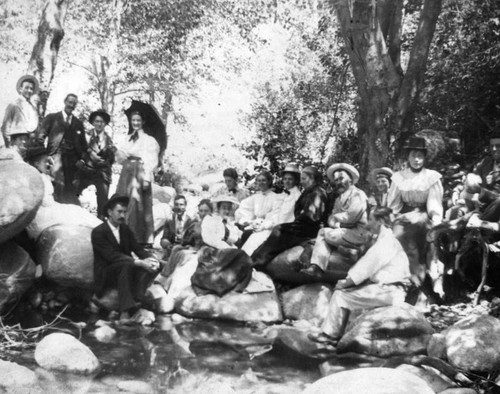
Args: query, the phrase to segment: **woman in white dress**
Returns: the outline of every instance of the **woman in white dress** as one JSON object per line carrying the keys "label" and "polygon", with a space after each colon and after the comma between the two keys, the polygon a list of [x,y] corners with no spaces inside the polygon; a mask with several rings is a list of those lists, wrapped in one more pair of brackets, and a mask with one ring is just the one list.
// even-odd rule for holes
{"label": "woman in white dress", "polygon": [[274,202],[273,208],[271,212],[267,213],[263,221],[257,226],[255,226],[254,231],[242,246],[242,250],[251,255],[269,236],[274,226],[283,223],[293,222],[295,217],[294,212],[295,204],[301,193],[298,187],[300,180],[300,169],[294,164],[288,164],[282,172],[282,180],[284,189],[282,193],[277,195]]}
{"label": "woman in white dress", "polygon": [[231,214],[234,206],[240,205],[238,201],[235,197],[222,195],[215,198],[213,201],[216,207],[216,212],[213,214],[205,216],[201,224],[201,236],[204,244],[217,249],[236,248],[235,244],[239,239],[241,235],[241,230],[239,230],[232,219]]}
{"label": "woman in white dress", "polygon": [[[442,175],[436,171],[425,168],[425,163],[427,152],[425,139],[420,137],[411,137],[405,148],[408,153],[408,168],[397,172],[392,177],[392,182],[388,192],[387,204],[395,216],[394,232],[402,244],[409,258],[413,281],[418,285],[422,284],[427,272],[434,272],[435,278],[431,278],[434,282],[442,269],[436,265],[435,251],[433,246],[428,243],[426,238],[428,230],[442,221],[443,213],[443,187],[441,181]],[[442,289],[435,288],[435,292],[442,293]]]}
{"label": "woman in white dress", "polygon": [[116,153],[118,163],[123,165],[116,191],[117,194],[130,197],[130,201],[127,212],[127,223],[133,232],[138,243],[143,244],[153,244],[154,238],[154,226],[152,204],[152,183],[154,179],[154,172],[158,166],[159,162],[160,147],[157,141],[152,137],[145,133],[144,128],[144,121],[142,116],[139,112],[135,111],[131,114],[130,120],[132,128],[132,132],[128,141]]}

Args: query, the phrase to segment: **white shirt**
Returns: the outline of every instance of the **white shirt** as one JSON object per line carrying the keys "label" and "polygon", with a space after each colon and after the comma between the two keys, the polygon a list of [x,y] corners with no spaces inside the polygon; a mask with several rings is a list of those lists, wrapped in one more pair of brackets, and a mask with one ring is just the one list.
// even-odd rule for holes
{"label": "white shirt", "polygon": [[181,242],[183,237],[184,229],[187,218],[187,214],[185,212],[179,220],[177,213],[174,213],[175,233],[175,241],[177,242]]}
{"label": "white shirt", "polygon": [[113,226],[109,220],[107,220],[107,223],[116,239],[118,243],[119,244],[120,244],[120,240],[119,227],[115,227],[114,224]]}
{"label": "white shirt", "polygon": [[280,197],[270,189],[264,192],[259,192],[243,200],[238,208],[235,212],[235,220],[239,223],[251,222],[257,219],[264,220],[267,214],[272,211],[276,201]]}
{"label": "white shirt", "polygon": [[348,275],[357,286],[368,279],[374,283],[387,284],[399,282],[408,282],[410,275],[408,258],[400,243],[394,235],[391,229],[382,226],[376,242],[368,250],[349,271]]}
{"label": "white shirt", "polygon": [[142,131],[140,131],[137,140],[133,141],[128,140],[123,146],[122,149],[128,156],[134,156],[139,157],[143,160],[144,174],[144,179],[149,182],[154,181],[153,171],[157,168],[159,159],[160,147],[156,140]]}
{"label": "white shirt", "polygon": [[[241,235],[241,231],[235,226],[229,222],[224,225],[222,217],[216,214],[212,215],[207,215],[203,220],[201,224],[201,235],[204,243],[217,249],[234,248],[234,243],[238,240]],[[229,231],[229,237],[224,241],[226,229],[226,226]]]}
{"label": "white shirt", "polygon": [[63,109],[62,113],[64,121],[68,124],[71,124],[72,116],[72,114],[70,114],[68,115]]}

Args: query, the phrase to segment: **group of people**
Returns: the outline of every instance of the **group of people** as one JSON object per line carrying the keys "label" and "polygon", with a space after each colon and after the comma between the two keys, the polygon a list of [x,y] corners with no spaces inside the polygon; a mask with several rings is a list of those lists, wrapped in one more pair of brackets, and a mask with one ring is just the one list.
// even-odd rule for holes
{"label": "group of people", "polygon": [[[430,272],[434,281],[442,274],[443,268],[438,259],[429,232],[441,223],[444,217],[442,176],[439,172],[426,168],[427,148],[425,138],[413,137],[406,143],[407,166],[396,173],[386,167],[375,169],[372,176],[375,191],[370,197],[357,186],[361,174],[349,163],[335,163],[325,170],[330,192],[325,191],[322,172],[312,166],[300,167],[289,162],[281,173],[282,192],[275,192],[272,174],[263,170],[255,179],[256,192],[252,194],[240,184],[237,171],[231,167],[223,171],[224,187],[199,203],[196,218],[186,214],[187,198],[180,194],[173,199],[173,216],[165,222],[161,239],[164,258],[156,258],[148,247],[153,243],[152,185],[155,171],[159,164],[160,144],[146,132],[143,114],[133,111],[129,117],[130,133],[127,143],[118,148],[104,129],[110,121],[110,115],[100,110],[91,113],[88,119],[93,128],[85,130],[82,122],[72,115],[79,99],[73,93],[66,96],[63,111],[48,115],[40,122],[30,99],[38,89],[38,81],[32,76],[24,76],[17,83],[19,98],[7,107],[1,131],[5,145],[14,149],[53,181],[55,202],[78,205],[78,194],[92,183],[96,188],[99,218],[107,220],[93,229],[92,240],[95,258],[96,295],[101,296],[108,287],[118,287],[120,311],[124,314],[133,313],[141,304],[148,285],[160,274],[167,277],[174,274],[181,257],[188,250],[198,250],[198,264],[191,280],[198,294],[209,292],[221,295],[232,290],[242,290],[249,282],[253,269],[264,271],[278,255],[296,246],[313,245],[309,254],[304,252],[295,268],[308,280],[323,280],[325,272],[334,272],[337,283],[321,333],[310,336],[313,341],[333,343],[341,336],[349,310],[370,308],[403,302],[409,283],[421,284]],[[490,138],[491,156],[482,161],[468,177],[455,203],[463,216],[468,212],[483,212],[470,220],[470,226],[500,231],[500,132]],[[123,166],[115,195],[108,199],[112,165],[116,161]],[[345,269],[345,261],[349,262],[349,270]]]}

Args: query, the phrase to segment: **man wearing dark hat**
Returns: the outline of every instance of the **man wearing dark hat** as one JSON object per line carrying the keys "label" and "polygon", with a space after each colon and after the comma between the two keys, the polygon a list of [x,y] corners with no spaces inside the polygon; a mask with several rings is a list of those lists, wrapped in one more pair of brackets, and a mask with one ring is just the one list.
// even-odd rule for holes
{"label": "man wearing dark hat", "polygon": [[107,217],[107,221],[93,229],[91,237],[94,254],[94,269],[95,295],[100,298],[107,289],[114,287],[118,288],[119,302],[119,309],[122,314],[121,318],[127,318],[139,308],[144,297],[146,290],[160,270],[160,265],[157,259],[143,249],[137,242],[131,230],[125,223],[125,219],[129,197],[115,195],[110,198],[105,207],[105,213]]}
{"label": "man wearing dark hat", "polygon": [[310,266],[302,271],[307,274],[320,276],[327,269],[328,265],[329,257],[333,248],[346,248],[353,249],[361,246],[365,244],[369,241],[371,234],[367,231],[366,226],[368,219],[368,202],[366,194],[355,186],[359,178],[359,173],[353,166],[346,163],[340,163],[330,166],[327,170],[327,176],[332,182],[339,195],[335,201],[333,209],[328,219],[328,227],[321,229],[318,233],[312,254]]}
{"label": "man wearing dark hat", "polygon": [[47,147],[54,162],[52,169],[52,175],[54,179],[55,187],[55,200],[61,203],[69,203],[79,205],[78,194],[73,182],[75,178],[75,174],[77,169],[76,164],[79,159],[75,146],[76,141],[84,132],[83,123],[72,114],[78,102],[78,98],[75,94],[69,93],[64,100],[64,109],[60,112],[50,114],[46,116],[41,125],[38,135],[38,139],[42,141],[47,140]]}
{"label": "man wearing dark hat", "polygon": [[76,164],[77,170],[75,176],[74,184],[79,195],[88,185],[95,185],[96,189],[98,218],[104,218],[104,206],[108,200],[109,187],[112,179],[112,165],[115,160],[115,156],[116,148],[110,136],[106,133],[105,128],[110,122],[110,116],[103,110],[99,110],[91,113],[89,117],[89,122],[95,127],[88,132],[79,134],[75,142],[75,147],[77,154],[80,159]]}
{"label": "man wearing dark hat", "polygon": [[1,128],[2,135],[6,146],[9,147],[13,135],[21,135],[25,134],[31,137],[38,127],[38,113],[31,101],[32,96],[38,92],[38,81],[33,75],[24,75],[18,80],[17,85],[18,98],[7,106]]}

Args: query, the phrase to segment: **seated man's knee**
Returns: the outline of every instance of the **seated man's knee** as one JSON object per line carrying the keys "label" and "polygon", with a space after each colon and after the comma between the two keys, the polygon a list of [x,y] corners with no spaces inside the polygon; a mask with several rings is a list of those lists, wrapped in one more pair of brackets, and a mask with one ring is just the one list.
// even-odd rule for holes
{"label": "seated man's knee", "polygon": [[342,241],[343,230],[341,229],[323,229],[324,231],[324,236],[325,240],[329,245],[333,245],[334,246],[339,245]]}

